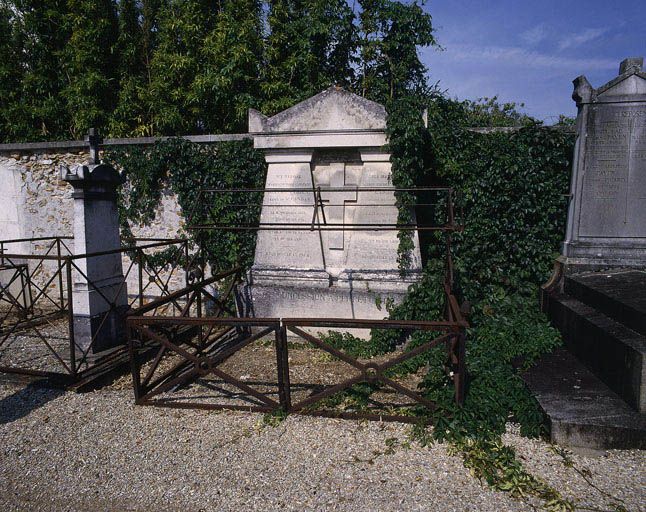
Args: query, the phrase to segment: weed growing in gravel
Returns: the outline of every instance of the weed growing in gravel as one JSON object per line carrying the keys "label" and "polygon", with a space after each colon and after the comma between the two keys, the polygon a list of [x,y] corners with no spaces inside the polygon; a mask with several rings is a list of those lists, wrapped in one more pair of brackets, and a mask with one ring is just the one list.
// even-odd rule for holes
{"label": "weed growing in gravel", "polygon": [[508,492],[512,496],[519,499],[533,497],[541,500],[545,509],[549,511],[570,512],[576,508],[573,502],[562,497],[559,492],[542,480],[537,478],[524,469],[521,463],[516,457],[515,450],[511,447],[504,445],[500,439],[493,437],[492,439],[472,438],[467,438],[449,443],[449,452],[455,455],[461,455],[465,465],[473,476],[494,490]]}
{"label": "weed growing in gravel", "polygon": [[275,427],[279,426],[287,417],[287,413],[281,409],[268,413],[264,414],[262,418],[262,426],[266,426]]}
{"label": "weed growing in gravel", "polygon": [[610,499],[610,510],[613,512],[628,512],[624,504],[623,500],[598,487],[592,480],[592,474],[587,468],[578,468],[575,464],[570,452],[564,448],[552,444],[550,447],[551,451],[561,458],[562,463],[567,467],[572,469],[584,479],[588,485],[607,498]]}

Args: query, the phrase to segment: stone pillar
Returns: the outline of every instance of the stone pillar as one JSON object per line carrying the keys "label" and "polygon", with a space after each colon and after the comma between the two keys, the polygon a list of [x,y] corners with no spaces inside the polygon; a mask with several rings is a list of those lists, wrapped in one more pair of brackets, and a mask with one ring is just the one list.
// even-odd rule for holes
{"label": "stone pillar", "polygon": [[[125,313],[128,308],[127,291],[122,266],[122,253],[115,253],[73,260],[78,268],[73,270],[73,296],[74,340],[79,351],[84,352],[91,346],[90,353],[97,353],[125,342]],[[61,168],[61,178],[74,186],[74,253],[80,255],[114,250],[121,248],[116,188],[124,182],[124,177],[112,167],[98,162],[98,151],[94,147],[91,152],[94,163],[79,166],[74,169]]]}

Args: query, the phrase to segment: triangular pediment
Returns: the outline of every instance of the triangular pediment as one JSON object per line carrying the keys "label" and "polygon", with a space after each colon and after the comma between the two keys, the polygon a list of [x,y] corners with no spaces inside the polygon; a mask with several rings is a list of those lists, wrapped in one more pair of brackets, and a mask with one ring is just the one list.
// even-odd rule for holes
{"label": "triangular pediment", "polygon": [[324,91],[269,118],[250,108],[249,115],[249,132],[253,133],[300,132],[308,132],[358,130],[384,130],[386,126],[386,112],[384,106],[356,95],[338,87],[330,87]]}
{"label": "triangular pediment", "polygon": [[613,96],[639,95],[646,94],[646,73],[636,73],[626,77],[623,77],[619,80],[615,80],[601,87],[597,91],[597,98],[605,98]]}

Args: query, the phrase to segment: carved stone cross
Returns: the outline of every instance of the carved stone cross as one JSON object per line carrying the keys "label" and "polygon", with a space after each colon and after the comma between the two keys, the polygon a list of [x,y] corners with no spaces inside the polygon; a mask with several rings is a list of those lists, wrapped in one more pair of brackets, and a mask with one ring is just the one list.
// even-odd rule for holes
{"label": "carved stone cross", "polygon": [[327,231],[328,239],[329,249],[340,250],[344,250],[344,238],[345,208],[347,202],[356,202],[358,194],[357,189],[355,185],[347,185],[345,178],[345,163],[339,163],[337,164],[332,164],[329,186],[331,190],[321,189],[321,199],[327,203],[324,209],[325,213],[325,219],[328,224],[340,224],[341,227],[335,225],[334,230]]}
{"label": "carved stone cross", "polygon": [[98,130],[95,128],[90,128],[86,137],[86,142],[88,142],[90,147],[90,164],[101,164],[99,157],[100,145],[102,144],[103,140],[99,134]]}

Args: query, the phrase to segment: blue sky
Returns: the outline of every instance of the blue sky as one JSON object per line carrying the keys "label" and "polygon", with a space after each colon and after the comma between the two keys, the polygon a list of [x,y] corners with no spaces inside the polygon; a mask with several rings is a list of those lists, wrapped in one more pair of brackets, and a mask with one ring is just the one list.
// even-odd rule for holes
{"label": "blue sky", "polygon": [[616,76],[620,61],[627,57],[646,56],[646,0],[593,0],[589,1],[555,0],[429,0],[424,7],[432,15],[438,41],[445,51],[424,48],[421,52],[422,61],[428,66],[431,81],[436,82],[453,97],[473,99],[498,95],[500,100],[526,103],[524,111],[550,124],[562,113],[573,117],[577,111],[571,98],[573,78],[584,74],[596,88]]}

